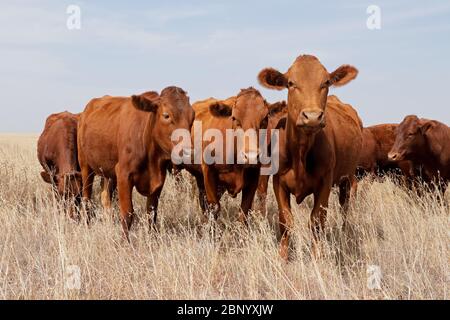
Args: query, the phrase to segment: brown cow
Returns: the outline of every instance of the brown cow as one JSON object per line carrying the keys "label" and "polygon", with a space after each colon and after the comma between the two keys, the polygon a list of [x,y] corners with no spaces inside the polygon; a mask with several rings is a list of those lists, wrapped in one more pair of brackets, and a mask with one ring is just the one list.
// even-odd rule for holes
{"label": "brown cow", "polygon": [[[58,197],[65,199],[73,197],[78,201],[81,194],[81,178],[77,155],[77,127],[79,116],[66,111],[50,115],[46,121],[44,129],[38,140],[37,151],[39,161],[44,170],[41,172],[41,176],[44,181],[52,185]],[[71,210],[71,215],[73,218],[73,213]]]}
{"label": "brown cow", "polygon": [[166,171],[171,162],[171,154],[174,144],[171,139],[172,132],[176,129],[190,130],[194,117],[194,112],[190,104],[186,92],[177,87],[167,87],[159,94],[155,91],[129,97],[113,97],[107,96],[90,101],[80,119],[78,140],[79,154],[79,159],[83,181],[83,198],[87,200],[91,198],[94,175],[100,175],[117,182],[118,194],[122,226],[124,234],[127,239],[133,219],[132,193],[134,186],[142,195],[147,196],[147,212],[150,225],[156,221],[158,201],[165,179]]}
{"label": "brown cow", "polygon": [[421,119],[414,115],[408,115],[402,122],[397,129],[397,133],[395,142],[389,154],[389,160],[396,161],[410,160],[415,163],[423,165],[426,175],[437,183],[439,190],[444,194],[450,179],[450,128],[446,125],[435,120]]}
{"label": "brown cow", "polygon": [[[193,174],[196,179],[199,190],[200,202],[203,212],[210,214],[217,218],[220,208],[220,198],[226,190],[234,198],[242,191],[242,198],[239,219],[243,224],[247,222],[247,214],[251,207],[257,186],[260,172],[260,166],[258,162],[258,157],[260,153],[258,141],[249,142],[246,138],[238,150],[237,138],[233,136],[233,164],[227,163],[226,156],[227,135],[226,130],[232,129],[255,130],[254,132],[259,133],[259,129],[267,127],[268,105],[257,89],[251,88],[242,90],[238,95],[222,101],[212,98],[194,103],[193,107],[195,111],[195,120],[202,123],[202,137],[209,129],[219,130],[223,137],[224,147],[215,154],[216,161],[208,164],[202,156],[201,164],[186,166],[187,170]],[[202,148],[202,155],[204,150],[210,146],[211,141],[203,141]],[[237,155],[242,155],[242,163],[237,162]],[[192,139],[195,140],[195,130],[192,130]]]}
{"label": "brown cow", "polygon": [[[287,112],[287,105],[285,101],[280,101],[282,102],[277,102],[270,105],[269,106],[268,126],[267,127],[268,135],[266,136],[270,137],[270,131],[277,128],[281,119],[285,120]],[[255,205],[254,204],[255,210],[260,211],[263,216],[267,216],[267,210],[266,206],[267,198],[268,183],[270,176],[268,175],[260,175],[256,194]]]}
{"label": "brown cow", "polygon": [[280,230],[282,235],[280,253],[284,259],[288,259],[289,235],[293,222],[290,200],[291,193],[296,197],[297,203],[301,203],[310,194],[314,194],[314,205],[310,220],[310,226],[315,244],[325,226],[329,195],[334,184],[339,186],[339,201],[344,210],[348,207],[351,190],[355,191],[357,184],[354,176],[362,143],[362,123],[356,111],[350,105],[342,103],[336,96],[328,96],[329,87],[345,85],[356,77],[358,72],[353,66],[343,65],[330,74],[315,56],[304,55],[297,58],[285,75],[271,68],[263,69],[258,76],[260,83],[265,87],[279,90],[288,89],[288,113],[285,127],[280,134],[280,169],[273,179],[274,190],[279,208]]}
{"label": "brown cow", "polygon": [[392,161],[388,159],[388,154],[394,143],[396,135],[396,130],[399,124],[381,124],[363,128],[363,146],[359,160],[358,169],[358,176],[361,177],[366,173],[381,176],[387,173],[397,173],[399,169],[406,179],[411,180],[413,177],[413,165],[411,161]]}

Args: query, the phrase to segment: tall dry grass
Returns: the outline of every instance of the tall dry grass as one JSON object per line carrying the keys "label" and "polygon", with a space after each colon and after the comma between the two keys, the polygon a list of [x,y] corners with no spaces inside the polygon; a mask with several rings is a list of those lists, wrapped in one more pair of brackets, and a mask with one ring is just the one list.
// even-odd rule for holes
{"label": "tall dry grass", "polygon": [[[144,199],[136,194],[136,210],[138,218],[133,226],[130,245],[122,241],[116,210],[113,219],[98,208],[96,220],[89,226],[69,220],[49,189],[39,178],[40,168],[35,155],[36,136],[0,136],[0,298],[11,299],[226,299],[448,299],[450,278],[449,257],[450,232],[448,192],[446,202],[439,202],[432,193],[420,198],[407,192],[388,179],[381,182],[372,182],[367,179],[360,183],[358,198],[349,216],[351,229],[343,233],[336,194],[331,194],[327,240],[323,242],[323,256],[319,259],[312,258],[310,251],[310,234],[307,226],[310,201],[306,201],[300,206],[294,205],[295,223],[293,242],[294,258],[288,265],[278,258],[276,204],[272,193],[268,204],[269,218],[264,218],[254,212],[248,230],[237,222],[239,199],[224,197],[222,214],[217,226],[201,225],[195,188],[188,182],[177,185],[172,177],[168,179],[161,199],[158,232],[149,232],[144,214]],[[371,287],[372,265],[381,268],[381,281],[379,289]],[[80,269],[80,290],[70,287],[73,265]]]}

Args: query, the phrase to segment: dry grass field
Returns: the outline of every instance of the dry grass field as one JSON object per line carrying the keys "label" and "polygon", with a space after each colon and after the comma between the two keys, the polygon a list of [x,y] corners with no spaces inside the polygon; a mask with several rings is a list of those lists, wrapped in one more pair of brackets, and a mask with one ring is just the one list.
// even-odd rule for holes
{"label": "dry grass field", "polygon": [[183,183],[177,185],[171,176],[167,181],[161,198],[157,232],[149,232],[144,215],[144,199],[135,194],[137,219],[132,229],[130,245],[122,240],[116,209],[113,218],[98,208],[96,218],[92,224],[76,223],[67,218],[63,209],[54,199],[48,185],[42,182],[39,173],[41,169],[36,158],[36,135],[0,135],[0,299],[450,299],[450,232],[449,191],[444,202],[436,200],[436,195],[430,194],[420,198],[401,188],[389,179],[373,182],[366,179],[359,184],[358,198],[349,216],[351,227],[348,232],[343,232],[335,193],[331,196],[327,237],[323,244],[323,256],[318,259],[311,257],[309,231],[307,226],[311,201],[306,201],[300,206],[294,205],[295,220],[293,260],[286,264],[278,258],[276,204],[272,193],[268,205],[269,217],[265,218],[256,212],[252,214],[249,229],[243,228],[236,219],[239,200],[223,196],[221,218],[216,225],[202,225],[199,218],[200,210],[196,197],[196,192],[186,173]]}

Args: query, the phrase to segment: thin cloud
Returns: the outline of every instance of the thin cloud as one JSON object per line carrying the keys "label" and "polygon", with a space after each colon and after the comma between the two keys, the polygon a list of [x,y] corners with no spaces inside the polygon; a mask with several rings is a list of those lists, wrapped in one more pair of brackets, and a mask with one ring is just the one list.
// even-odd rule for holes
{"label": "thin cloud", "polygon": [[159,8],[147,11],[144,15],[148,23],[153,24],[159,25],[161,27],[170,24],[176,23],[182,21],[191,19],[202,18],[210,16],[220,11],[217,6],[203,6],[201,7],[181,7]]}
{"label": "thin cloud", "polygon": [[123,47],[126,46],[132,46],[128,48],[142,50],[156,48],[160,47],[175,40],[176,36],[168,33],[158,32],[153,32],[144,30],[138,26],[117,22],[113,22],[109,19],[94,19],[96,20],[87,21],[86,24],[85,36],[79,40],[83,42],[90,43],[100,41],[104,44]]}
{"label": "thin cloud", "polygon": [[41,47],[45,45],[67,45],[71,46],[82,45],[90,45],[99,43],[118,46],[131,46],[131,49],[149,49],[158,47],[174,39],[174,36],[164,32],[147,31],[137,24],[132,22],[123,15],[104,15],[100,18],[94,14],[92,8],[82,7],[82,25],[81,30],[68,30],[66,26],[67,13],[60,9],[65,7],[52,8],[46,8],[30,5],[25,6],[16,4],[7,4],[0,11],[0,20],[9,28],[0,28],[0,42],[4,50],[10,50],[16,47]]}
{"label": "thin cloud", "polygon": [[206,16],[209,14],[209,11],[205,9],[201,9],[197,8],[199,9],[185,9],[179,10],[177,11],[172,9],[170,10],[166,10],[158,12],[154,12],[150,14],[152,16],[157,18],[160,22],[165,23],[181,20],[199,17]]}
{"label": "thin cloud", "polygon": [[392,22],[396,22],[416,19],[421,18],[427,18],[447,14],[450,10],[450,4],[446,4],[442,5],[414,8],[409,8],[408,6],[402,7],[402,11],[394,15],[387,21]]}

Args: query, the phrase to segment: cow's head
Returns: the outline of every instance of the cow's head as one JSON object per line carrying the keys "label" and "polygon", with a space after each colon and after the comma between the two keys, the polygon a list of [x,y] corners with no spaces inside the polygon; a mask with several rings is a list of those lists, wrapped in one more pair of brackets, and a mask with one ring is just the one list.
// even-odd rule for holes
{"label": "cow's head", "polygon": [[263,69],[258,75],[258,79],[261,85],[267,88],[277,90],[288,89],[288,107],[289,119],[298,127],[310,131],[315,131],[320,128],[325,126],[325,110],[327,101],[328,91],[331,86],[341,86],[346,84],[352,80],[357,76],[358,71],[355,67],[348,65],[342,65],[330,74],[316,57],[309,55],[303,55],[298,57],[286,73],[282,73],[274,69],[270,68]]}
{"label": "cow's head", "polygon": [[[210,112],[215,116],[229,118],[231,122],[232,129],[237,130],[242,129],[246,134],[241,149],[236,151],[240,158],[244,160],[245,164],[257,164],[260,152],[259,147],[259,129],[266,129],[268,124],[268,114],[269,112],[267,103],[258,90],[251,87],[246,89],[242,89],[234,101],[234,105],[229,105],[222,102],[216,102],[210,106]],[[253,131],[255,139],[249,138]]]}
{"label": "cow's head", "polygon": [[[132,95],[132,104],[139,110],[153,113],[153,118],[151,116],[152,136],[166,155],[170,155],[175,143],[171,140],[172,132],[177,129],[184,129],[189,132],[193,122],[195,115],[186,92],[180,88],[172,86],[164,89],[159,96],[157,92],[149,92],[139,95]],[[191,145],[186,145],[190,152]]]}
{"label": "cow's head", "polygon": [[53,185],[58,195],[64,198],[72,197],[81,195],[82,189],[82,182],[81,173],[76,171],[72,172],[55,174],[50,173],[47,171],[42,171],[41,174],[42,179],[46,182]]}
{"label": "cow's head", "polygon": [[434,126],[434,122],[430,120],[419,119],[416,115],[408,115],[396,129],[396,138],[393,146],[387,157],[392,161],[397,161],[408,160],[423,149],[426,143],[426,135],[428,130]]}

